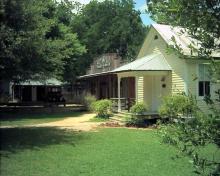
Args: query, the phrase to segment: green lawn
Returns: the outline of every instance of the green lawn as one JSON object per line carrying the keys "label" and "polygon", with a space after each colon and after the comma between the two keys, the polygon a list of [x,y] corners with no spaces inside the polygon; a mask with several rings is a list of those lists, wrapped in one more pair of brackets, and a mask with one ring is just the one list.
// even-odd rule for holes
{"label": "green lawn", "polygon": [[1,175],[8,176],[147,176],[194,176],[193,169],[187,158],[182,158],[176,159],[175,156],[177,152],[174,148],[160,143],[160,141],[155,131],[147,130],[140,130],[117,128],[113,128],[101,129],[97,132],[79,132],[67,131],[54,128],[15,128],[13,129],[1,129]]}
{"label": "green lawn", "polygon": [[54,113],[50,114],[46,113],[36,114],[18,114],[12,113],[14,114],[9,114],[1,115],[0,120],[0,125],[3,126],[15,126],[30,125],[44,123],[60,120],[64,119],[66,117],[77,117],[86,112],[63,112],[61,113]]}

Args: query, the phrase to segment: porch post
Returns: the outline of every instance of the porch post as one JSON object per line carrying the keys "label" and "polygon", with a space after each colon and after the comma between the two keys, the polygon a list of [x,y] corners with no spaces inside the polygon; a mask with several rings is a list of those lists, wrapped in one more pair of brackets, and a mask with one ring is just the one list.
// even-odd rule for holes
{"label": "porch post", "polygon": [[120,88],[121,78],[122,77],[118,76],[118,112],[121,112],[121,98],[120,93],[121,95],[120,91]]}
{"label": "porch post", "polygon": [[37,101],[37,90],[36,86],[32,86],[32,100],[33,102]]}
{"label": "porch post", "polygon": [[9,95],[12,102],[14,101],[14,83],[13,82],[9,82]]}
{"label": "porch post", "polygon": [[14,94],[15,89],[14,91],[14,85],[12,85],[11,89],[12,87],[12,102],[14,102],[15,98],[15,92]]}
{"label": "porch post", "polygon": [[135,76],[135,105],[138,101],[138,76]]}

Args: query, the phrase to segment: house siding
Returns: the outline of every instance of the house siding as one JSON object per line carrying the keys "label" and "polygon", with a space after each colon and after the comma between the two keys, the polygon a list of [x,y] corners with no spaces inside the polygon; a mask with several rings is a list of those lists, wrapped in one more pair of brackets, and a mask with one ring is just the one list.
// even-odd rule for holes
{"label": "house siding", "polygon": [[174,71],[172,73],[172,94],[176,94],[185,92],[185,86],[184,81],[179,74]]}
{"label": "house siding", "polygon": [[[208,110],[209,112],[209,108],[203,99],[203,97],[199,97],[198,94],[198,65],[203,63],[207,63],[208,62],[200,61],[196,61],[198,62],[192,61],[194,62],[189,62],[187,63],[188,73],[188,81],[187,85],[188,85],[189,94],[194,96],[197,100],[197,103],[200,109],[207,112]],[[210,89],[211,97],[214,100],[218,98],[216,93],[214,92],[217,91],[219,88],[220,90],[220,84],[211,83]],[[216,102],[216,106],[219,107],[220,107],[220,104]]]}
{"label": "house siding", "polygon": [[149,106],[150,110],[152,109],[152,87],[153,89],[152,82],[152,78],[154,77],[150,76],[145,76],[144,79],[144,103]]}
{"label": "house siding", "polygon": [[[195,61],[180,58],[176,55],[173,53],[167,51],[167,44],[165,41],[156,30],[152,27],[149,32],[138,55],[137,59],[141,58],[147,55],[157,52],[161,52],[172,69],[172,73],[170,76],[170,93],[172,94],[176,94],[185,92],[187,94],[192,95],[196,98],[198,106],[203,110],[207,112],[208,108],[207,104],[204,102],[203,97],[199,97],[198,94],[198,64],[200,63],[204,63],[204,61],[194,60]],[[212,84],[211,87],[211,95],[213,99],[217,99],[218,98],[216,94],[214,92],[219,89],[220,89],[220,84]],[[216,107],[220,107],[220,103],[216,103]],[[146,99],[147,93],[144,98]],[[155,39],[155,36],[157,36],[157,39]],[[142,92],[142,89],[139,91]]]}
{"label": "house siding", "polygon": [[[164,56],[168,63],[172,68],[173,69],[171,77],[172,86],[172,90],[171,93],[174,94],[185,92],[186,88],[186,80],[187,76],[184,67],[185,69],[185,60],[183,59],[178,58],[177,56],[171,53],[168,54],[167,51],[167,45],[166,43],[154,28],[151,28],[148,36],[145,40],[143,46],[140,51],[138,57],[139,58],[141,58],[149,54],[156,52],[161,52]],[[155,41],[154,38],[157,34],[157,38]]]}
{"label": "house siding", "polygon": [[197,69],[197,64],[195,63],[187,63],[188,75],[188,80],[187,84],[188,86],[188,90],[189,94],[191,94],[195,96],[197,95],[197,85],[198,83],[197,78],[198,76],[196,71]]}
{"label": "house siding", "polygon": [[141,76],[137,76],[136,79],[136,85],[137,87],[136,88],[137,92],[136,90],[137,95],[136,96],[137,102],[144,102],[144,77],[143,76],[139,77]]}

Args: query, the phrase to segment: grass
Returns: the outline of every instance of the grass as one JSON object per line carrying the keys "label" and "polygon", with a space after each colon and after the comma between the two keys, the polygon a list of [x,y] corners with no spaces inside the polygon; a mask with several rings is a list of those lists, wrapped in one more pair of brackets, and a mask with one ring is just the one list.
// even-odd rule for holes
{"label": "grass", "polygon": [[0,120],[0,125],[3,126],[16,126],[31,125],[43,123],[51,122],[64,119],[66,117],[78,117],[78,116],[83,114],[83,112],[63,112],[61,113],[52,113],[31,114],[19,114],[21,113],[15,114],[7,114],[1,115]]}
{"label": "grass", "polygon": [[192,167],[187,158],[175,158],[177,151],[172,147],[160,143],[160,140],[154,130],[140,130],[117,128],[113,128],[101,129],[97,132],[77,132],[69,131],[53,128],[15,128],[11,129],[1,129],[1,166],[1,175],[8,176],[63,176],[135,176],[156,176],[191,176],[195,175]]}

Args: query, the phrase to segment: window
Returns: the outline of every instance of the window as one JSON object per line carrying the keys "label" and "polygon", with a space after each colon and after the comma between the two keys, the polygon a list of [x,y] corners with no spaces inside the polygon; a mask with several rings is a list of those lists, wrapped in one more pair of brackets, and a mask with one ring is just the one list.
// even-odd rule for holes
{"label": "window", "polygon": [[210,82],[209,69],[209,65],[207,64],[199,64],[199,77],[198,88],[198,92],[199,96],[209,96],[210,94]]}

